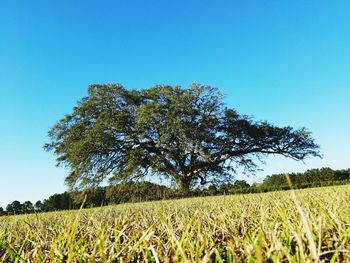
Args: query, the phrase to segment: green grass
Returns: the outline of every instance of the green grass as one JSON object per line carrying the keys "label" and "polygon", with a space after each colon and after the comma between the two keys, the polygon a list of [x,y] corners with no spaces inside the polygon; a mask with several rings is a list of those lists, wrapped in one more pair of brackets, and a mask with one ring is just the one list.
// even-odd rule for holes
{"label": "green grass", "polygon": [[141,261],[150,262],[303,262],[327,261],[336,262],[350,262],[350,185],[333,187],[255,194],[184,199],[112,206],[100,208],[5,217],[0,217],[0,261],[21,262],[135,262]]}

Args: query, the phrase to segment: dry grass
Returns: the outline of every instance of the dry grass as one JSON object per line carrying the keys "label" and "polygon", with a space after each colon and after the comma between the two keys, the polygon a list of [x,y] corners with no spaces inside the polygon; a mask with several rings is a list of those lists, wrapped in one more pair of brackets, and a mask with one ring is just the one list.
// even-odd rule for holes
{"label": "dry grass", "polygon": [[224,196],[129,204],[77,211],[69,211],[5,217],[0,217],[0,260],[13,262],[128,262],[132,261],[161,262],[311,262],[319,261],[350,262],[350,186],[340,186],[295,191],[294,196],[291,191],[233,196]]}

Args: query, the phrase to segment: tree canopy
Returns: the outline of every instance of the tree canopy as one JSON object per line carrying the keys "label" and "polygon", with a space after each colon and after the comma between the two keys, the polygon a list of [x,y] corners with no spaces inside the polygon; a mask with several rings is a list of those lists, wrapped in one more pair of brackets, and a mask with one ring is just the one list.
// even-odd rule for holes
{"label": "tree canopy", "polygon": [[88,95],[80,100],[70,113],[56,123],[49,132],[50,142],[43,146],[48,150],[52,150],[57,156],[57,164],[67,166],[71,173],[65,178],[68,186],[81,188],[95,186],[108,179],[112,182],[128,181],[143,178],[148,175],[169,178],[175,182],[180,190],[187,190],[196,184],[219,183],[230,180],[239,166],[251,172],[257,169],[257,161],[269,154],[277,154],[297,160],[302,160],[309,156],[319,156],[319,147],[305,128],[295,129],[291,127],[277,127],[265,121],[255,121],[245,115],[240,115],[236,110],[226,107],[220,92],[213,87],[194,84],[185,89],[178,86],[158,85],[149,89],[129,90],[118,84],[97,85],[89,85]]}

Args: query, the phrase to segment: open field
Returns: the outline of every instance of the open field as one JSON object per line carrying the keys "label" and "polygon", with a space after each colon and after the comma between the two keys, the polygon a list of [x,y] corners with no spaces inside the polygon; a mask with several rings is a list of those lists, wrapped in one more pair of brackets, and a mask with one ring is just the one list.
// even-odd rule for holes
{"label": "open field", "polygon": [[0,261],[35,262],[126,262],[132,261],[165,262],[235,262],[240,261],[259,262],[268,260],[268,262],[300,262],[323,261],[345,262],[350,260],[350,185],[333,187],[258,194],[196,198],[122,205],[76,211],[57,212],[6,217],[0,217]]}

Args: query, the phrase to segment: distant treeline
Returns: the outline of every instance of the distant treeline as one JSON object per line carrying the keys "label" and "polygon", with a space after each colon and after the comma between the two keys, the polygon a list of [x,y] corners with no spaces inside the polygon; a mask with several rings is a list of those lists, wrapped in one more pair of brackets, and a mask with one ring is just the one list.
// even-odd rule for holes
{"label": "distant treeline", "polygon": [[[29,201],[22,203],[15,201],[6,206],[6,211],[0,207],[0,215],[17,214],[63,210],[78,209],[83,206],[86,207],[96,207],[111,204],[117,204],[131,202],[137,202],[178,198],[194,196],[202,196],[228,194],[253,193],[291,189],[285,174],[276,174],[266,177],[262,183],[250,185],[245,180],[237,180],[232,184],[223,184],[219,186],[212,185],[205,189],[195,189],[190,192],[185,193],[181,193],[169,187],[148,182],[131,182],[114,186],[99,187],[79,192],[65,192],[61,194],[55,194],[42,201],[38,201],[34,204]],[[304,173],[292,173],[288,174],[293,187],[296,189],[325,186],[346,184],[350,184],[350,169],[346,170],[333,170],[329,168],[323,168],[321,169],[313,169],[309,170]]]}
{"label": "distant treeline", "polygon": [[[256,184],[251,185],[253,186],[239,188],[239,189],[230,187],[230,184],[222,186],[221,187],[220,195],[224,189],[224,194],[232,194],[253,193],[266,192],[284,190],[291,190],[290,183],[294,189],[299,189],[315,187],[350,184],[350,169],[344,170],[333,170],[330,168],[322,168],[320,169],[310,169],[303,173],[276,174],[268,176],[264,179],[262,183]],[[289,177],[290,182],[291,183],[287,182]]]}

